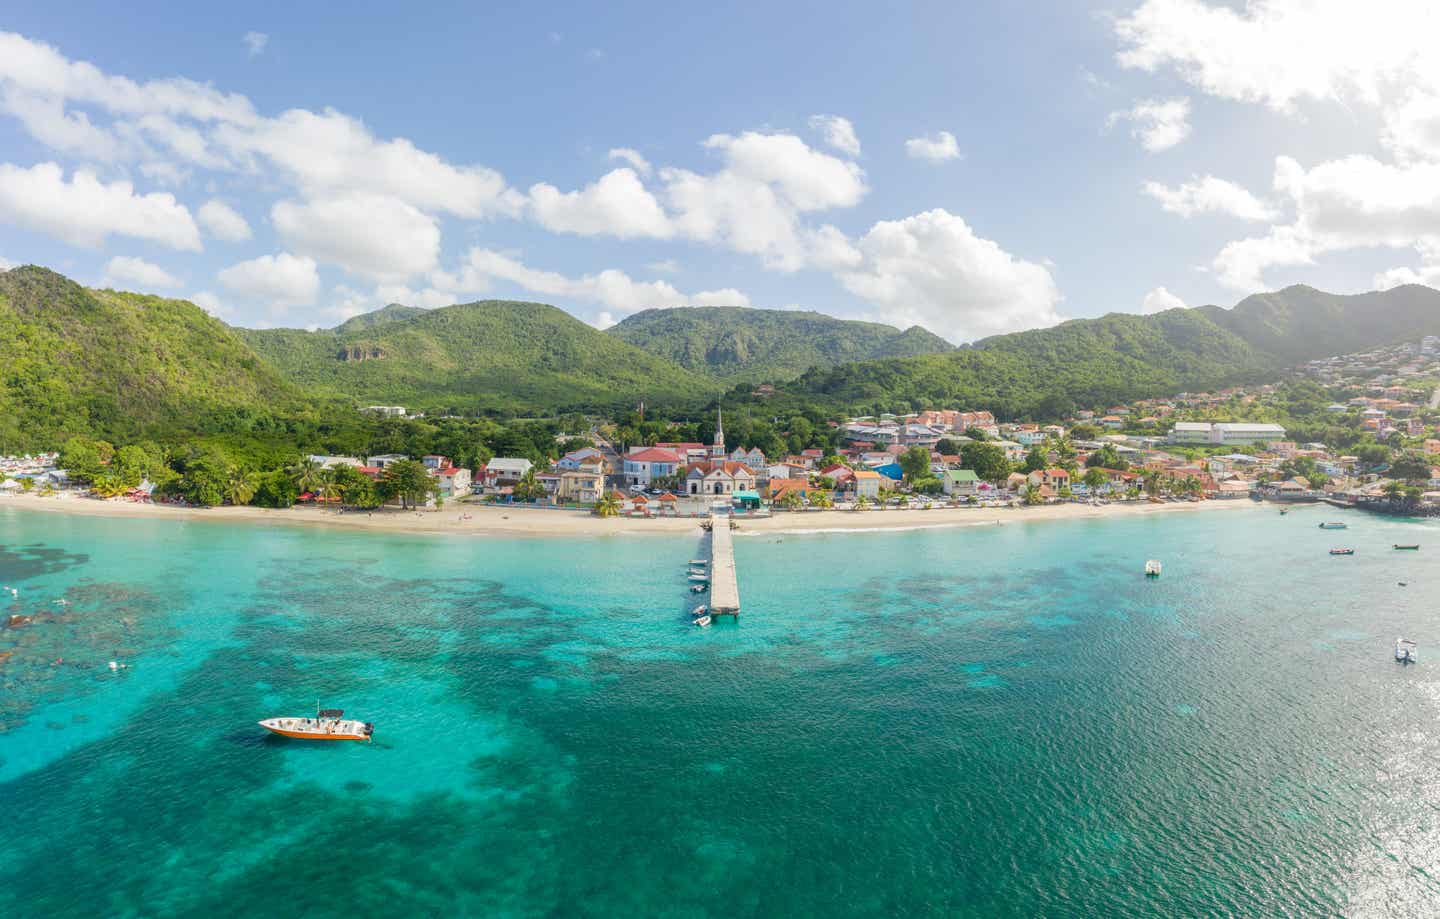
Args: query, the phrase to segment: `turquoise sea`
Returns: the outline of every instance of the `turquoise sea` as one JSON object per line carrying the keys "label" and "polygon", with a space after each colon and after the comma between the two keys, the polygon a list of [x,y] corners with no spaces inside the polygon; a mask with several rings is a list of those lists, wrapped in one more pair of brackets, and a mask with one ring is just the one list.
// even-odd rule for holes
{"label": "turquoise sea", "polygon": [[[1440,906],[1440,526],[1314,509],[1281,516],[1268,507],[912,532],[738,537],[743,617],[702,631],[688,624],[684,568],[700,539],[648,535],[558,540],[385,535],[289,526],[89,518],[0,507],[0,586],[0,614],[36,617],[1,632],[0,748],[0,916],[138,916],[1437,916]],[[256,719],[312,711],[317,699],[377,725],[374,744],[314,745],[265,736]],[[1419,640],[1421,663],[1398,666],[1391,651],[1400,632]],[[1166,563],[1158,582],[1140,574],[1150,556]],[[1341,534],[1316,525],[1341,513],[1352,526]],[[1356,547],[1354,558],[1329,557],[1337,543]]]}

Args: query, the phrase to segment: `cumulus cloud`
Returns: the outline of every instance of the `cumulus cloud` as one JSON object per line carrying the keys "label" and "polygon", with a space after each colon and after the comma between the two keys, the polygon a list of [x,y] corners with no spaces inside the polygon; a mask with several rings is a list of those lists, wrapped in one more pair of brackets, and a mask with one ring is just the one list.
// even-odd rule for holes
{"label": "cumulus cloud", "polygon": [[1171,309],[1182,308],[1186,306],[1182,299],[1162,286],[1149,291],[1144,297],[1139,311],[1140,315],[1148,315]]}
{"label": "cumulus cloud", "polygon": [[248,55],[253,58],[263,53],[268,43],[269,37],[266,33],[255,31],[247,31],[242,38],[242,42],[246,48]]}
{"label": "cumulus cloud", "polygon": [[1378,286],[1435,278],[1440,265],[1440,58],[1433,53],[1433,38],[1440,33],[1440,7],[1424,0],[1383,0],[1372,4],[1286,2],[1282,0],[1252,0],[1240,7],[1196,0],[1145,0],[1132,14],[1116,21],[1121,66],[1152,72],[1168,71],[1200,90],[1223,99],[1259,104],[1285,116],[1300,116],[1303,103],[1337,105],[1374,111],[1382,127],[1377,142],[1388,158],[1367,151],[1305,166],[1292,156],[1277,156],[1273,183],[1276,202],[1294,219],[1279,223],[1282,210],[1231,189],[1146,189],[1169,210],[1182,214],[1209,209],[1272,223],[1268,231],[1225,244],[1210,266],[1221,282],[1243,292],[1265,287],[1269,269],[1310,266],[1326,254],[1354,250],[1389,249],[1414,251],[1419,265],[1396,267],[1375,277]]}
{"label": "cumulus cloud", "polygon": [[636,150],[629,148],[614,148],[609,151],[608,155],[609,159],[628,163],[640,176],[647,176],[651,173],[652,167],[648,160]]}
{"label": "cumulus cloud", "polygon": [[908,156],[915,159],[920,159],[935,163],[958,159],[961,155],[956,137],[948,131],[941,131],[933,135],[911,138],[905,141],[905,148]]}
{"label": "cumulus cloud", "polygon": [[14,263],[4,257],[0,257],[0,272],[7,271],[17,266]]}
{"label": "cumulus cloud", "polygon": [[434,219],[402,200],[391,196],[356,192],[307,202],[279,201],[271,208],[271,221],[288,249],[340,266],[357,275],[378,280],[399,281],[434,268],[439,258],[440,230]]}
{"label": "cumulus cloud", "polygon": [[230,315],[231,311],[225,306],[217,295],[207,290],[201,290],[194,293],[189,297],[190,301],[200,307],[213,316],[223,318]]}
{"label": "cumulus cloud", "polygon": [[211,199],[199,208],[196,215],[200,222],[213,237],[228,242],[240,242],[248,240],[252,237],[252,231],[244,217],[224,202],[217,199]]}
{"label": "cumulus cloud", "polygon": [[1258,198],[1240,185],[1207,174],[1173,188],[1154,181],[1146,181],[1142,187],[1145,193],[1160,203],[1163,210],[1186,218],[1206,214],[1219,214],[1250,221],[1269,221],[1278,217],[1276,209]]}
{"label": "cumulus cloud", "polygon": [[269,305],[275,312],[282,312],[290,306],[307,305],[314,303],[319,291],[320,281],[315,260],[306,256],[295,256],[285,251],[274,255],[267,255],[238,263],[220,271],[217,276],[221,284],[248,300]]}
{"label": "cumulus cloud", "polygon": [[809,120],[810,127],[821,135],[828,146],[849,156],[856,157],[861,154],[861,145],[853,125],[849,119],[836,115],[814,115]]}
{"label": "cumulus cloud", "polygon": [[110,259],[105,266],[105,276],[101,286],[114,288],[126,285],[136,285],[139,290],[143,292],[159,288],[172,288],[180,286],[182,282],[159,266],[136,257],[117,256]]}
{"label": "cumulus cloud", "polygon": [[837,274],[847,289],[879,307],[879,318],[902,327],[917,323],[957,342],[1020,329],[1052,325],[1061,319],[1055,308],[1061,296],[1047,267],[1014,257],[993,241],[977,236],[964,220],[940,208],[899,220],[878,222],[856,243],[863,263]]}
{"label": "cumulus cloud", "polygon": [[486,289],[492,280],[506,281],[535,294],[567,301],[579,301],[604,307],[613,319],[614,314],[625,315],[645,308],[696,305],[750,305],[750,299],[739,290],[727,289],[684,294],[666,281],[636,281],[623,271],[608,269],[595,274],[572,277],[556,272],[533,268],[507,255],[487,249],[474,248],[469,251],[458,272],[449,278],[449,283],[463,290]]}
{"label": "cumulus cloud", "polygon": [[1128,110],[1111,113],[1108,120],[1109,125],[1122,121],[1128,121],[1132,124],[1131,135],[1140,141],[1143,148],[1152,153],[1164,151],[1177,145],[1189,136],[1191,129],[1188,120],[1192,103],[1184,97],[1166,100],[1142,100]]}
{"label": "cumulus cloud", "polygon": [[111,234],[147,240],[176,249],[197,251],[202,249],[199,230],[188,209],[168,193],[136,194],[130,182],[119,180],[106,184],[88,170],[77,170],[67,182],[62,168],[57,163],[42,163],[28,169],[8,164],[0,164],[0,220],[44,233],[74,245],[98,248]]}
{"label": "cumulus cloud", "polygon": [[628,167],[613,170],[582,190],[566,193],[547,183],[538,183],[530,188],[530,203],[533,214],[538,223],[550,230],[585,235],[608,235],[624,239],[638,237],[667,238],[673,235],[673,228],[659,201],[646,189],[636,171]]}

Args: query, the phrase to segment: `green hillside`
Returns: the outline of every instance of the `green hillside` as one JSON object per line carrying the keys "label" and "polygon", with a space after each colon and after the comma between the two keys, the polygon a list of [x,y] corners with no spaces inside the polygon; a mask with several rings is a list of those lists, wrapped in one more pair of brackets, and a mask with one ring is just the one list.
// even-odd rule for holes
{"label": "green hillside", "polygon": [[816,312],[753,309],[736,307],[691,307],[648,310],[632,315],[607,331],[612,335],[693,371],[727,381],[770,382],[792,379],[813,368],[826,368],[853,361],[951,351],[953,346],[919,326],[903,331],[884,324],[835,319]]}
{"label": "green hillside", "polygon": [[1116,314],[1067,322],[1055,327],[993,337],[948,354],[863,362],[808,372],[785,390],[792,398],[863,410],[891,410],[940,405],[967,405],[989,408],[1006,417],[1055,417],[1076,408],[1094,408],[1133,399],[1270,379],[1300,361],[1379,346],[1440,332],[1440,292],[1415,285],[1355,296],[1337,296],[1299,286],[1248,298],[1229,311],[1214,306],[1171,310],[1151,316]]}
{"label": "green hillside", "polygon": [[528,302],[483,301],[405,314],[393,306],[329,330],[236,330],[253,349],[308,392],[337,395],[362,403],[392,403],[434,411],[544,412],[625,407],[641,399],[654,403],[683,404],[704,398],[712,386],[707,380],[597,330],[556,307]]}
{"label": "green hillside", "polygon": [[1355,351],[1440,332],[1440,291],[1420,285],[1405,285],[1388,290],[1352,295],[1335,295],[1298,284],[1273,293],[1258,294],[1247,298],[1228,311],[1211,305],[1198,310],[1220,326],[1236,334],[1269,359],[1284,365]]}
{"label": "green hillside", "polygon": [[56,444],[72,433],[97,434],[124,440],[184,429],[218,414],[266,413],[300,406],[300,394],[257,356],[230,328],[189,302],[108,290],[89,290],[52,271],[31,265],[0,272],[0,453]]}
{"label": "green hillside", "polygon": [[408,319],[423,314],[426,310],[397,303],[391,303],[380,309],[353,317],[336,327],[335,331],[342,333],[356,332],[397,321]]}

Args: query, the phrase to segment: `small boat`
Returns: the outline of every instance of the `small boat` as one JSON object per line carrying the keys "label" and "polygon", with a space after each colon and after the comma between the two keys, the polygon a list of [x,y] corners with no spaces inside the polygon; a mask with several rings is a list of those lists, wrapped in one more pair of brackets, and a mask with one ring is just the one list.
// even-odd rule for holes
{"label": "small boat", "polygon": [[698,559],[692,559],[688,562],[691,566],[704,567],[709,564],[706,560]]}
{"label": "small boat", "polygon": [[1395,660],[1405,663],[1418,663],[1417,649],[1414,641],[1401,637],[1397,637],[1395,645]]}
{"label": "small boat", "polygon": [[1420,546],[1419,544],[1395,544],[1391,547],[1395,550],[1419,550]]}
{"label": "small boat", "polygon": [[278,717],[263,720],[257,723],[267,730],[279,735],[296,739],[370,741],[373,733],[373,724],[355,720],[343,719],[343,709],[322,709],[317,706],[316,718]]}
{"label": "small boat", "polygon": [[706,607],[703,603],[694,607],[691,614],[692,616],[697,618],[706,613]]}
{"label": "small boat", "polygon": [[697,594],[704,593],[708,588],[706,584],[695,584],[690,587],[691,592]]}
{"label": "small boat", "polygon": [[1159,577],[1162,572],[1162,565],[1160,561],[1152,559],[1146,561],[1144,570],[1147,577]]}
{"label": "small boat", "polygon": [[1323,522],[1318,525],[1319,529],[1334,530],[1340,530],[1347,529],[1348,525],[1343,522]]}
{"label": "small boat", "polygon": [[692,576],[708,576],[708,572],[704,569],[690,568],[687,573]]}
{"label": "small boat", "polygon": [[1289,514],[1287,513],[1289,513],[1288,509],[1284,509],[1282,508],[1279,512],[1281,516]]}
{"label": "small boat", "polygon": [[708,582],[708,575],[704,574],[689,574],[688,579],[693,582]]}
{"label": "small boat", "polygon": [[1352,548],[1333,548],[1329,550],[1329,554],[1333,556],[1351,556],[1355,554],[1355,550]]}
{"label": "small boat", "polygon": [[698,627],[708,627],[711,623],[712,620],[710,614],[706,614],[698,617],[693,620],[693,624]]}

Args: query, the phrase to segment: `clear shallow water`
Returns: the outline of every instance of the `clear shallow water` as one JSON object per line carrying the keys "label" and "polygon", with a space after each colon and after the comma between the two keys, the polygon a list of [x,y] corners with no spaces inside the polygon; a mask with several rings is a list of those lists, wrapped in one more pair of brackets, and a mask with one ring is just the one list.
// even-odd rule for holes
{"label": "clear shallow water", "polygon": [[[0,633],[0,770],[0,915],[961,916],[1440,914],[1440,618],[1440,526],[1352,515],[1344,534],[1315,528],[1336,511],[1245,510],[883,534],[741,536],[736,542],[745,612],[739,626],[690,627],[683,569],[699,539],[658,537],[505,541],[61,516],[0,507],[0,582],[21,592],[0,598],[0,615],[36,615],[35,622]],[[375,744],[307,745],[261,736],[258,717],[309,712],[317,698],[378,724]],[[1390,659],[1396,633],[1419,639],[1423,663],[1404,669]],[[1165,560],[1165,577],[1149,583],[1139,573],[1148,556]],[[1356,546],[1355,558],[1329,558],[1334,544]],[[1391,552],[1391,543],[1418,541],[1421,553]]]}

